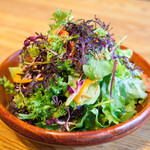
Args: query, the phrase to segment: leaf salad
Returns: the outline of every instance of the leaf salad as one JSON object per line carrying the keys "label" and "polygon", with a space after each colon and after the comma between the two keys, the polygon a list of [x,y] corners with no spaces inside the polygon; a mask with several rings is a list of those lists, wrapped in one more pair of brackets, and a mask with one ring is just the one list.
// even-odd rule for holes
{"label": "leaf salad", "polygon": [[87,21],[83,19],[74,20],[71,16],[71,11],[66,12],[56,9],[51,18],[55,23],[49,25],[50,29],[44,34],[38,33],[34,36],[30,36],[24,41],[24,45],[19,55],[20,59],[19,66],[9,68],[13,82],[12,84],[6,77],[0,78],[0,84],[4,86],[6,90],[11,96],[10,106],[12,107],[14,115],[20,119],[30,124],[46,129],[60,131],[83,131],[96,130],[118,124],[127,120],[137,113],[136,108],[137,104],[141,104],[147,96],[147,92],[150,92],[150,83],[147,75],[143,74],[141,70],[129,61],[133,53],[131,49],[121,50],[120,46],[122,43],[123,39],[118,43],[115,42],[112,34],[110,34],[110,26],[107,25],[95,16],[95,18]]}

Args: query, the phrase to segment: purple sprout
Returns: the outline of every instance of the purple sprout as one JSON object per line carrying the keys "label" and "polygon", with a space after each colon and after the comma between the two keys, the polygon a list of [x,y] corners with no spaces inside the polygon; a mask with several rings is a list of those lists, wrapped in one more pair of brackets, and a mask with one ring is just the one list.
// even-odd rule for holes
{"label": "purple sprout", "polygon": [[37,39],[46,39],[46,36],[45,36],[41,34],[35,33],[38,35],[34,36],[31,36],[27,38],[24,42],[24,48],[25,48],[31,44],[31,42],[36,42]]}
{"label": "purple sprout", "polygon": [[66,109],[66,110],[68,114],[68,116],[66,122],[65,121],[64,127],[66,130],[67,131],[71,130],[69,129],[69,125],[70,113],[69,109]]}
{"label": "purple sprout", "polygon": [[74,93],[74,91],[70,85],[69,86],[68,84],[67,91],[70,95]]}
{"label": "purple sprout", "polygon": [[122,61],[125,66],[127,69],[131,70],[132,76],[133,78],[134,76],[133,72],[134,70],[138,70],[139,72],[144,72],[140,70],[137,69],[142,69],[139,67],[134,67],[134,65],[132,62],[131,64],[127,57],[123,56],[117,56],[116,58],[120,59],[118,60],[123,59]]}
{"label": "purple sprout", "polygon": [[61,121],[57,118],[53,117],[50,119],[46,121],[46,125],[51,125],[55,123],[57,123],[57,124],[62,126],[66,131],[67,131],[71,130],[69,129],[69,125],[77,125],[75,123],[71,122],[69,122],[70,117],[70,113],[69,109],[66,109],[68,116],[67,115],[67,120],[65,121]]}
{"label": "purple sprout", "polygon": [[111,82],[110,93],[110,100],[112,96],[112,88],[115,75],[117,63],[117,58],[114,63],[113,71],[112,76]]}
{"label": "purple sprout", "polygon": [[116,49],[116,46],[114,46],[111,48],[111,52],[112,56],[111,59],[114,59],[115,58],[114,53]]}
{"label": "purple sprout", "polygon": [[82,87],[85,80],[81,80],[80,82],[80,78],[77,82],[76,80],[76,85],[77,85],[75,89],[72,89],[70,85],[67,89],[67,91],[70,95],[67,100],[66,103],[66,105],[67,107],[78,93]]}
{"label": "purple sprout", "polygon": [[59,98],[55,95],[52,97],[52,98],[55,103],[55,107],[57,107],[57,108],[61,106],[62,105],[62,101],[57,99]]}
{"label": "purple sprout", "polygon": [[95,34],[91,28],[92,26],[93,28],[92,24],[90,27],[86,22],[85,26],[91,31],[91,33]]}

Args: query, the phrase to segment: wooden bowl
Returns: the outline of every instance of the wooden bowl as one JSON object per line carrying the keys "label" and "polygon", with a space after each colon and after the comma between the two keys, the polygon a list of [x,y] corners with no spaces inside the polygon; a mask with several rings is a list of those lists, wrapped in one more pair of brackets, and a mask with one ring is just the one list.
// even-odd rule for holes
{"label": "wooden bowl", "polygon": [[[6,94],[4,89],[1,85],[0,90],[0,118],[11,128],[17,132],[29,138],[38,142],[41,142],[46,144],[66,146],[86,146],[100,144],[115,140],[124,136],[132,132],[140,127],[144,122],[150,118],[150,94],[149,92],[148,97],[144,103],[137,108],[138,110],[138,114],[134,116],[130,119],[122,123],[103,129],[95,130],[91,131],[73,132],[66,132],[52,131],[40,128],[26,123],[20,120],[11,114],[11,112],[9,108],[9,98],[7,94]],[[19,61],[19,51],[18,51],[6,59],[0,66],[0,76],[1,76],[5,75],[7,78],[11,80],[10,74],[8,70],[8,67],[17,66]],[[140,66],[143,71],[150,77],[150,66],[141,56],[134,52],[131,61],[135,62],[137,66]],[[126,47],[122,47],[123,50]]]}

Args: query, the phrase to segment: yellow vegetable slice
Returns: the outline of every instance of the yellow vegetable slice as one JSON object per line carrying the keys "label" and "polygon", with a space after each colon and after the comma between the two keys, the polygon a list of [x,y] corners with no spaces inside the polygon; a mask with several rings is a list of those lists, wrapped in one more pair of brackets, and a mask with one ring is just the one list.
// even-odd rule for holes
{"label": "yellow vegetable slice", "polygon": [[[23,72],[21,71],[16,71],[14,76],[13,81],[17,83],[29,83],[33,81],[33,79],[21,79],[21,74],[23,74]],[[43,79],[43,77],[42,77],[35,79],[36,83],[38,81],[42,81]]]}
{"label": "yellow vegetable slice", "polygon": [[86,96],[86,92],[87,92],[90,85],[98,81],[99,80],[94,80],[86,79],[84,83],[83,84],[83,85],[78,93],[73,100],[79,105],[80,103],[81,105],[82,100],[81,102],[81,97],[84,96],[84,97],[88,97],[90,96]]}

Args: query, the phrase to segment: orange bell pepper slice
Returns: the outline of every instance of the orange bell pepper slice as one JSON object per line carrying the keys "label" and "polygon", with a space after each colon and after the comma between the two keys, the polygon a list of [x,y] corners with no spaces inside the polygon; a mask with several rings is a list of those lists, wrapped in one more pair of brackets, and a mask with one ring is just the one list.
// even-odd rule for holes
{"label": "orange bell pepper slice", "polygon": [[59,33],[59,36],[63,38],[68,37],[69,37],[69,33],[67,31],[63,30],[62,29]]}
{"label": "orange bell pepper slice", "polygon": [[[33,81],[33,79],[21,79],[21,74],[22,74],[24,73],[20,71],[16,71],[15,74],[14,78],[13,79],[14,82],[19,83],[23,83],[21,84],[28,83],[29,83]],[[43,79],[43,77],[42,77],[35,79],[36,83],[38,81],[42,81]]]}

